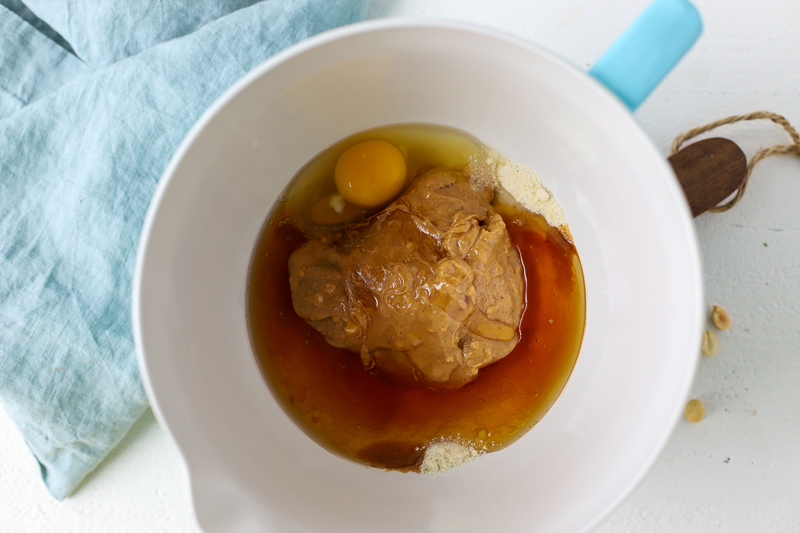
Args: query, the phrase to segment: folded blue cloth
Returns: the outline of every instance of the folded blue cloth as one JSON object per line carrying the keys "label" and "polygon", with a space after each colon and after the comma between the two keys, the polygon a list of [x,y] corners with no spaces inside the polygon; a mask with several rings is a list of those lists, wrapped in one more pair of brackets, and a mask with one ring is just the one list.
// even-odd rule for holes
{"label": "folded blue cloth", "polygon": [[0,400],[39,462],[44,481],[53,496],[63,500],[122,438],[147,405],[136,363],[131,330],[131,283],[139,232],[152,191],[177,145],[202,112],[230,85],[274,53],[312,34],[365,18],[368,0],[121,0],[114,2],[75,0],[0,0]]}

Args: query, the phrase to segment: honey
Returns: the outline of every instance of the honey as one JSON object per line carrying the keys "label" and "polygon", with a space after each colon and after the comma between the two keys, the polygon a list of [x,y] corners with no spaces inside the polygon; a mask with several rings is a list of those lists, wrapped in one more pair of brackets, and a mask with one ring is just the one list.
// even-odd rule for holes
{"label": "honey", "polygon": [[[358,354],[330,346],[322,335],[294,313],[289,286],[288,257],[307,239],[290,221],[330,192],[310,179],[305,182],[303,202],[291,196],[303,182],[301,175],[288,190],[288,201],[277,204],[258,242],[251,267],[248,301],[248,317],[253,348],[264,377],[279,403],[307,435],[333,453],[375,467],[403,470],[416,470],[429,443],[441,440],[456,440],[485,453],[502,449],[521,437],[542,418],[564,387],[576,361],[583,334],[585,315],[585,295],[580,261],[573,245],[540,217],[505,206],[495,206],[504,219],[524,269],[526,303],[520,326],[520,342],[508,356],[480,370],[476,380],[456,390],[438,391],[401,385],[364,370]],[[427,133],[416,137],[422,145],[431,146],[431,130],[459,139],[460,155],[446,146],[437,151],[450,153],[449,166],[465,165],[472,150],[479,146],[468,137],[432,126],[405,126],[402,134],[414,139],[414,127]],[[442,163],[440,159],[419,152],[400,143],[419,170]]]}

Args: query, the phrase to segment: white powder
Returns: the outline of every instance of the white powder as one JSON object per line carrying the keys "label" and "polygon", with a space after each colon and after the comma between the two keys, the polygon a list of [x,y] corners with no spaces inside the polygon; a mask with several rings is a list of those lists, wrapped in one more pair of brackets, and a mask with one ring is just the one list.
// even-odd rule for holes
{"label": "white powder", "polygon": [[333,210],[338,214],[342,214],[346,205],[346,201],[343,195],[339,193],[340,194],[335,194],[331,196],[328,203]]}
{"label": "white powder", "polygon": [[433,475],[439,472],[444,472],[477,458],[481,454],[473,448],[454,441],[440,441],[429,444],[425,452],[423,461],[420,467],[420,472],[429,475]]}
{"label": "white powder", "polygon": [[506,160],[493,150],[483,150],[472,157],[469,166],[470,177],[476,185],[486,185],[491,183],[500,198],[506,193],[524,208],[533,213],[541,215],[551,227],[558,228],[567,239],[571,240],[571,236],[562,207],[556,200],[551,191],[543,185],[541,176],[532,169],[524,165]]}

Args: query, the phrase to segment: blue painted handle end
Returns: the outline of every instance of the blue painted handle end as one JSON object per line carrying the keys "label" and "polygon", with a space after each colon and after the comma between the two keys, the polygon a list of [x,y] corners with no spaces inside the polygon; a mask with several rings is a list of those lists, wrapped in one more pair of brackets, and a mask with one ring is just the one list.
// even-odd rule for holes
{"label": "blue painted handle end", "polygon": [[702,32],[702,21],[696,8],[688,0],[655,0],[644,11],[593,66],[588,72],[618,96],[633,112],[693,45]]}

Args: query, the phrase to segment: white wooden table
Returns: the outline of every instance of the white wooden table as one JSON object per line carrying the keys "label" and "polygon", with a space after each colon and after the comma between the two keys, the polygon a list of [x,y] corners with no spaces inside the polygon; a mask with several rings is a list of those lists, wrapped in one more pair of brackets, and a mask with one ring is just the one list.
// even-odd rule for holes
{"label": "white wooden table", "polygon": [[[633,494],[600,525],[597,532],[800,532],[800,213],[800,158],[776,157],[759,164],[742,203],[727,213],[702,215],[696,221],[703,254],[707,303],[726,306],[733,320],[733,329],[719,334],[721,348],[715,357],[701,359],[692,394],[706,404],[706,418],[696,425],[681,420],[657,463]],[[636,117],[665,155],[673,137],[685,130],[730,115],[764,109],[780,113],[800,128],[800,4],[795,0],[694,0],[707,27],[701,41],[637,112]],[[37,466],[12,422],[2,413],[0,425],[0,531],[13,533],[30,532],[196,532],[179,456],[149,412],[139,421],[121,444],[73,497],[58,503],[49,496],[39,478]],[[462,20],[497,28],[540,44],[582,68],[587,68],[646,5],[649,0],[375,0],[370,15],[435,17]],[[736,140],[749,156],[760,147],[789,141],[774,124],[752,123],[724,128],[719,134]]]}

